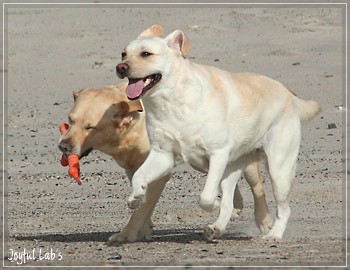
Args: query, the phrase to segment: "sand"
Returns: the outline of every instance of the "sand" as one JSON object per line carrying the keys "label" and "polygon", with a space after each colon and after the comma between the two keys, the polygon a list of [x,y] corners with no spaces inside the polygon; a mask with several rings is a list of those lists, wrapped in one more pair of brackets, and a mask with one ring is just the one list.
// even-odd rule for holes
{"label": "sand", "polygon": [[[342,63],[345,58],[343,50],[343,15],[341,6],[292,7],[254,6],[166,6],[162,8],[155,6],[61,6],[9,6],[6,10],[6,54],[8,63],[5,69],[7,115],[5,148],[7,169],[5,183],[5,239],[4,262],[8,267],[21,264],[21,259],[13,254],[27,253],[25,265],[32,266],[92,266],[145,266],[150,265],[183,267],[217,265],[228,266],[323,266],[345,265],[345,178],[344,153],[345,75]],[[186,166],[177,167],[154,213],[155,233],[151,241],[125,244],[113,247],[106,246],[105,242],[112,233],[119,231],[124,227],[131,213],[126,202],[131,189],[123,172],[111,158],[99,152],[92,152],[82,163],[82,186],[72,182],[59,162],[60,155],[57,146],[59,136],[58,125],[66,120],[73,103],[72,91],[87,87],[98,87],[120,81],[115,74],[115,65],[120,62],[120,51],[147,27],[156,23],[162,24],[167,32],[177,29],[183,30],[191,40],[192,50],[189,55],[193,62],[215,66],[234,72],[248,71],[266,75],[279,81],[296,92],[304,99],[313,99],[322,104],[323,113],[302,128],[302,140],[295,182],[290,195],[292,213],[283,241],[262,241],[253,216],[253,198],[245,180],[240,181],[245,206],[241,219],[230,223],[224,236],[215,242],[207,243],[201,235],[202,227],[216,219],[217,212],[207,213],[200,209],[197,201],[206,177]],[[269,177],[264,173],[269,208],[274,214],[275,206]]]}

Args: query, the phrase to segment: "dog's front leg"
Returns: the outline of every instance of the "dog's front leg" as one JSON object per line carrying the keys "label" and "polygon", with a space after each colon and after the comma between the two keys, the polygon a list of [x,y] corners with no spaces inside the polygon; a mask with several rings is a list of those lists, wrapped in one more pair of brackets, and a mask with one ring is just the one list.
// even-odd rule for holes
{"label": "dog's front leg", "polygon": [[222,150],[218,150],[210,156],[209,170],[207,179],[203,190],[201,194],[199,203],[202,209],[206,211],[211,211],[219,206],[219,202],[217,198],[219,187],[221,181],[227,165],[229,157],[229,152],[226,148]]}
{"label": "dog's front leg", "polygon": [[132,242],[150,239],[152,232],[152,224],[151,217],[154,209],[164,188],[166,183],[170,178],[170,174],[163,178],[158,181],[151,183],[148,188],[146,194],[146,199],[145,203],[141,205],[141,207],[135,210],[130,218],[128,223],[122,231],[118,233],[113,234],[108,240],[108,244],[112,245],[116,243],[128,242]]}
{"label": "dog's front leg", "polygon": [[160,151],[152,148],[147,158],[141,167],[137,170],[133,176],[132,181],[132,193],[128,200],[128,205],[130,209],[136,209],[144,202],[147,188],[149,184],[155,181],[158,181],[167,175],[174,166],[174,158],[172,154],[164,151]]}

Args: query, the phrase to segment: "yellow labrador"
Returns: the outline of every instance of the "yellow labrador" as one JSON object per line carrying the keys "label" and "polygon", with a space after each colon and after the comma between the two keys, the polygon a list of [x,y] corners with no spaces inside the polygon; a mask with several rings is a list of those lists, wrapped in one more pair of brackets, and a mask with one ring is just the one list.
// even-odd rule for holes
{"label": "yellow labrador", "polygon": [[[69,130],[59,138],[59,149],[67,155],[73,153],[83,157],[93,150],[99,150],[113,157],[116,162],[123,168],[130,179],[147,157],[150,147],[145,125],[145,115],[140,101],[129,101],[125,93],[126,84],[118,84],[96,89],[84,89],[74,92],[74,105],[69,114]],[[149,239],[152,233],[151,215],[166,183],[170,178],[170,174],[166,174],[159,181],[152,183],[147,191],[145,203],[133,213],[127,225],[122,231],[111,236],[108,242],[130,242]],[[259,181],[259,171],[258,164],[256,163],[245,171],[245,177],[250,178],[250,183],[255,183],[251,186],[256,203],[256,221],[261,231],[267,231],[271,225],[272,220],[267,209],[264,192],[261,181]],[[238,211],[242,208],[242,199],[238,190],[234,199],[234,204]]]}
{"label": "yellow labrador", "polygon": [[193,63],[184,57],[189,51],[190,44],[183,31],[177,30],[162,39],[163,28],[159,25],[154,25],[145,31],[135,40],[128,45],[122,53],[122,62],[116,66],[118,77],[130,79],[126,92],[130,100],[142,98],[146,113],[147,126],[151,147],[150,153],[144,163],[135,173],[132,179],[132,193],[128,200],[129,208],[136,209],[142,205],[147,190],[152,189],[150,185],[162,179],[178,163],[185,162],[202,171],[208,171],[208,176],[199,200],[200,206],[210,212],[218,202],[217,197],[220,185],[223,193],[221,201],[219,218],[216,222],[206,228],[206,233],[209,238],[220,236],[224,231],[232,211],[232,200],[236,184],[244,169],[263,157],[267,157],[268,167],[272,180],[273,191],[277,206],[277,215],[273,226],[266,236],[282,238],[290,215],[288,196],[294,177],[301,136],[301,121],[310,120],[321,111],[320,105],[314,101],[305,101],[295,96],[279,82],[265,76],[249,73],[232,73],[213,67]]}

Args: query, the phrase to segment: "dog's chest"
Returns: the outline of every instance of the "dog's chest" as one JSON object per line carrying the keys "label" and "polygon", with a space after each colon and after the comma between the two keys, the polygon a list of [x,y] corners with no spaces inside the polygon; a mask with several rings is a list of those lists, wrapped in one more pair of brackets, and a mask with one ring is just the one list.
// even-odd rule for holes
{"label": "dog's chest", "polygon": [[192,128],[187,129],[187,132],[177,129],[173,127],[169,128],[159,127],[151,128],[152,134],[150,134],[150,138],[152,146],[165,151],[173,152],[178,163],[185,162],[197,167],[202,167],[207,162],[208,158],[207,149],[200,133],[195,134]]}
{"label": "dog's chest", "polygon": [[196,106],[191,103],[195,102],[188,99],[184,101],[177,98],[170,101],[164,98],[160,101],[158,100],[152,104],[147,104],[146,102],[147,129],[150,141],[152,147],[160,150],[174,153],[176,162],[179,163],[185,162],[190,164],[200,170],[207,170],[211,144],[206,137],[207,132],[203,129],[206,124],[206,120]]}

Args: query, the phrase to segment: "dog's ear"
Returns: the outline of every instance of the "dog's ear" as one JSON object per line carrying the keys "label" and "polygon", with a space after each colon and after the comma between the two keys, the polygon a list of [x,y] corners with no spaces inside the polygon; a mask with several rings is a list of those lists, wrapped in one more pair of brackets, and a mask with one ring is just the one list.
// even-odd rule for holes
{"label": "dog's ear", "polygon": [[147,38],[162,37],[164,33],[164,30],[162,26],[157,24],[155,25],[153,25],[141,33],[138,38]]}
{"label": "dog's ear", "polygon": [[189,41],[185,34],[180,30],[176,30],[170,34],[165,38],[169,47],[178,51],[181,52],[182,55],[186,55],[190,50],[191,46]]}
{"label": "dog's ear", "polygon": [[79,95],[84,89],[79,89],[81,90],[73,91],[73,96],[74,102],[75,102]]}
{"label": "dog's ear", "polygon": [[299,96],[297,94],[297,92],[292,89],[288,88],[288,91],[295,96]]}
{"label": "dog's ear", "polygon": [[133,112],[138,111],[143,111],[143,109],[142,105],[140,101],[131,101],[127,102],[122,102],[114,105],[118,107],[117,108],[114,113],[113,117],[113,121],[116,125],[120,127],[129,125],[132,121],[134,118],[135,114],[133,114]]}

